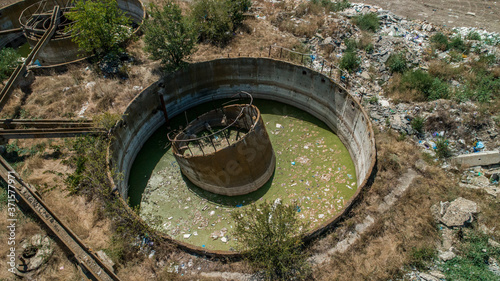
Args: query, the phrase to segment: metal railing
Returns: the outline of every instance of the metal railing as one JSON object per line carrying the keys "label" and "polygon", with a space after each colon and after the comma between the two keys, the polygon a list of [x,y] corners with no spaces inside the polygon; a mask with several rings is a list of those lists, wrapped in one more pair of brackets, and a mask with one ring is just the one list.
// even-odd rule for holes
{"label": "metal railing", "polygon": [[[167,134],[167,136],[173,148],[174,153],[182,155],[184,151],[189,150],[192,156],[193,154],[190,144],[194,143],[195,146],[200,149],[203,155],[205,154],[202,143],[210,143],[215,152],[217,149],[214,140],[217,136],[222,135],[225,139],[229,147],[231,145],[230,138],[225,132],[231,128],[237,128],[238,132],[237,131],[236,141],[238,139],[241,127],[247,127],[249,131],[254,126],[255,122],[246,123],[243,119],[250,115],[250,120],[258,115],[254,107],[252,107],[253,99],[252,95],[242,90],[241,92],[232,96],[231,98],[238,96],[242,100],[241,93],[251,100],[249,103],[243,106],[235,105],[241,108],[235,118],[228,119],[226,122],[231,122],[223,128],[204,136],[194,137],[188,134],[189,125],[181,131],[172,131]],[[224,112],[224,106],[238,100],[232,100],[222,104],[221,110],[222,112],[223,118],[227,118],[226,112]],[[239,125],[242,120],[244,126]],[[214,109],[218,111],[219,109]],[[201,117],[197,117],[197,119]]]}

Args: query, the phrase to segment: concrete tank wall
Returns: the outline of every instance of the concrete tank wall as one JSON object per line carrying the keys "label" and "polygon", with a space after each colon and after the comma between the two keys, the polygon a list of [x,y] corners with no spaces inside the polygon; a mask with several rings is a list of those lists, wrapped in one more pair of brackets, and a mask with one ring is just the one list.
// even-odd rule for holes
{"label": "concrete tank wall", "polygon": [[[37,1],[21,1],[0,9],[0,30],[7,30],[21,27],[19,20],[20,13],[25,9]],[[16,47],[19,45],[16,41],[21,40],[24,36],[22,32],[18,33],[5,35],[0,36],[0,47]]]}
{"label": "concrete tank wall", "polygon": [[[194,106],[216,99],[228,98],[239,91],[249,92],[255,98],[274,100],[297,107],[308,112],[324,122],[337,134],[347,148],[356,167],[358,190],[346,205],[343,210],[320,227],[308,233],[307,238],[312,239],[336,222],[352,205],[367,182],[375,164],[376,155],[374,135],[368,116],[360,104],[343,88],[327,77],[305,67],[271,59],[261,58],[228,58],[192,64],[180,71],[172,74],[153,84],[140,93],[128,106],[121,120],[113,130],[114,142],[110,145],[109,163],[112,168],[121,173],[120,179],[114,182],[123,198],[127,197],[129,188],[128,183],[130,169],[137,154],[146,141],[164,122],[163,114],[160,110],[159,94],[163,97],[170,117],[177,115]],[[189,246],[192,251],[208,252],[204,249]]]}

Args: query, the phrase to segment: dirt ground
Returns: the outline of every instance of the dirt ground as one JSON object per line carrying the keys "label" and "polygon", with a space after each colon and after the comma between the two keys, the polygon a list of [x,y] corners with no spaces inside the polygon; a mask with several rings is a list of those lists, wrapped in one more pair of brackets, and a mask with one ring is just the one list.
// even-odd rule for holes
{"label": "dirt ground", "polygon": [[[404,16],[413,19],[423,19],[436,24],[450,26],[448,27],[463,26],[480,27],[492,32],[500,32],[500,5],[498,1],[490,0],[423,0],[419,1],[405,0],[368,0],[366,1],[351,1],[375,5],[388,10],[398,15]],[[16,2],[15,0],[0,0],[0,8]]]}
{"label": "dirt ground", "polygon": [[410,19],[417,19],[426,20],[432,23],[440,25],[445,25],[449,27],[459,27],[463,26],[480,27],[492,32],[500,32],[500,5],[497,1],[491,0],[423,0],[419,1],[403,0],[367,0],[360,3],[375,5],[392,12],[398,15],[406,17]]}

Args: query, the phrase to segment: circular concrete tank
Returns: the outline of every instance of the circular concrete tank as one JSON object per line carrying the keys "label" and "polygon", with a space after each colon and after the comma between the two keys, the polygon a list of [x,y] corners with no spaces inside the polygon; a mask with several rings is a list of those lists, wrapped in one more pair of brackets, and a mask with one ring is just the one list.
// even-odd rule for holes
{"label": "circular concrete tank", "polygon": [[[6,29],[23,28],[23,33],[16,33],[0,36],[0,46],[18,45],[14,42],[19,40],[19,37],[24,35],[32,48],[37,44],[50,24],[50,15],[57,4],[61,8],[60,19],[60,24],[51,40],[42,48],[37,57],[42,66],[60,65],[61,64],[70,63],[83,58],[86,55],[79,52],[78,47],[72,40],[72,34],[65,32],[64,28],[72,23],[63,15],[72,8],[68,3],[55,0],[47,0],[41,1],[25,0],[13,4],[3,8],[0,11],[0,23],[2,26],[2,30]],[[131,18],[132,22],[133,33],[139,32],[139,27],[142,23],[146,14],[145,10],[141,1],[137,0],[118,0],[117,3],[119,8],[125,12],[127,16]]]}
{"label": "circular concrete tank", "polygon": [[[275,158],[272,146],[259,110],[253,104],[238,104],[225,106],[211,111],[199,116],[171,140],[174,154],[183,174],[199,187],[213,193],[230,196],[244,195],[252,192],[263,186],[270,178],[274,171],[275,165]],[[216,131],[211,128],[223,128]]]}
{"label": "circular concrete tank", "polygon": [[[331,217],[307,233],[305,239],[310,241],[334,225],[349,210],[368,181],[375,164],[376,155],[374,135],[369,118],[360,104],[344,88],[325,76],[305,67],[271,59],[261,58],[235,58],[233,59],[222,59],[191,64],[185,68],[164,78],[148,87],[131,102],[124,113],[123,118],[112,130],[114,140],[109,147],[108,163],[113,170],[121,173],[112,181],[124,200],[128,197],[128,191],[135,186],[129,186],[128,180],[132,163],[145,142],[165,121],[159,97],[164,101],[169,117],[176,116],[193,107],[213,100],[230,98],[235,92],[244,91],[251,93],[254,98],[275,101],[290,105],[305,111],[324,122],[330,130],[336,133],[349,152],[355,166],[357,191],[345,204],[340,211],[336,211]],[[173,241],[182,248],[197,253],[214,256],[237,255],[232,251],[207,250],[178,240]],[[168,235],[158,232],[157,234],[171,240]]]}

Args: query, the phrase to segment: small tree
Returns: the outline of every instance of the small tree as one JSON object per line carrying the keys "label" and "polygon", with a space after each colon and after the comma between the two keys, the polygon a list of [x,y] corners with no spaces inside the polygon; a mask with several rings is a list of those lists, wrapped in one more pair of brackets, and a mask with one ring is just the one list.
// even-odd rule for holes
{"label": "small tree", "polygon": [[216,45],[225,45],[233,38],[233,32],[243,23],[243,14],[251,5],[251,0],[197,0],[194,5],[192,15],[197,29],[199,33],[199,39],[202,41],[208,41]]}
{"label": "small tree", "polygon": [[111,52],[118,52],[120,44],[126,40],[130,35],[130,20],[118,6],[116,0],[77,0],[76,5],[67,16],[74,23],[68,27],[73,35],[73,41],[78,44],[79,48],[84,52],[102,56]]}
{"label": "small tree", "polygon": [[193,52],[197,34],[191,21],[181,15],[181,10],[178,5],[172,2],[167,2],[161,11],[154,3],[150,5],[149,13],[151,17],[144,23],[144,32],[145,36],[144,40],[146,45],[145,50],[151,54],[153,59],[160,59],[163,66],[170,71],[174,71],[178,69],[184,64],[184,60]]}
{"label": "small tree", "polygon": [[297,216],[299,208],[294,205],[285,205],[278,203],[273,204],[266,202],[258,206],[254,205],[243,211],[233,211],[232,216],[236,223],[234,234],[238,241],[238,245],[240,249],[248,258],[251,263],[258,268],[263,270],[266,278],[270,280],[289,280],[293,279],[298,280],[306,278],[310,272],[305,255],[301,252],[302,238],[306,228],[305,224],[299,221]]}

